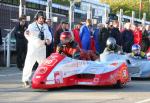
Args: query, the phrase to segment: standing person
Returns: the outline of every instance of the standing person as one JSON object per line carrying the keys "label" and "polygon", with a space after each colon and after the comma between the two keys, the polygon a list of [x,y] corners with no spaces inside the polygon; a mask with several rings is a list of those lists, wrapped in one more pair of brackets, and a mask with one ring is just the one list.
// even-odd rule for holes
{"label": "standing person", "polygon": [[74,29],[72,31],[74,36],[74,40],[78,43],[80,48],[82,47],[80,38],[79,33],[80,33],[80,29],[82,25],[81,23],[78,23]]}
{"label": "standing person", "polygon": [[88,50],[90,50],[91,39],[91,35],[90,28],[92,24],[91,19],[87,19],[86,22],[86,23],[84,26],[83,24],[80,30],[80,37],[82,48],[83,49],[87,51]]}
{"label": "standing person", "polygon": [[100,53],[100,41],[99,40],[100,32],[103,27],[103,25],[101,24],[97,24],[97,28],[94,30],[93,39],[94,37],[96,51],[98,53]]}
{"label": "standing person", "polygon": [[141,45],[142,39],[142,31],[139,29],[137,24],[133,25],[132,24],[132,28],[134,37],[134,44],[138,44]]}
{"label": "standing person", "polygon": [[99,51],[100,54],[103,53],[104,50],[106,46],[106,42],[108,38],[110,35],[109,29],[107,24],[105,24],[104,28],[103,26],[100,32],[100,34],[98,38],[99,40],[100,52]]}
{"label": "standing person", "polygon": [[28,49],[26,58],[25,63],[25,65],[23,69],[22,82],[23,82],[25,87],[27,88],[30,87],[29,79],[32,73],[32,68],[36,61],[40,64],[42,63],[42,62],[46,57],[46,48],[45,44],[50,44],[52,39],[51,34],[49,31],[48,26],[49,25],[45,24],[45,16],[43,12],[44,11],[38,11],[36,15],[35,16],[35,21],[29,25],[26,31],[25,32],[25,37],[27,38],[28,42]]}
{"label": "standing person", "polygon": [[1,31],[1,27],[0,29],[0,45],[2,45],[2,38]]}
{"label": "standing person", "polygon": [[46,19],[46,22],[47,24],[52,37],[52,40],[50,45],[46,45],[46,57],[50,56],[51,52],[52,54],[54,50],[54,32],[53,32],[51,19]]}
{"label": "standing person", "polygon": [[16,60],[17,64],[17,66],[21,71],[23,68],[24,64],[27,51],[27,40],[24,35],[24,33],[27,28],[26,17],[25,16],[21,16],[19,19],[19,23],[15,26],[14,33],[16,41],[16,46],[17,58],[17,62]]}
{"label": "standing person", "polygon": [[122,38],[120,37],[122,37],[120,32],[119,29],[119,22],[116,20],[115,19],[112,23],[112,28],[110,30],[110,37],[111,37],[115,38],[116,42],[117,45],[122,46]]}
{"label": "standing person", "polygon": [[131,24],[130,23],[126,23],[124,27],[125,28],[122,32],[122,42],[123,52],[130,53],[131,52],[131,48],[134,43],[134,38],[133,33],[131,29]]}
{"label": "standing person", "polygon": [[147,51],[150,46],[150,25],[147,25],[146,24],[145,29],[142,35],[142,43],[141,50],[145,52]]}
{"label": "standing person", "polygon": [[55,47],[57,47],[57,46],[60,42],[60,34],[65,31],[69,31],[67,29],[68,22],[66,21],[62,21],[59,28],[57,29],[59,30],[56,30],[54,37],[55,35],[54,40]]}

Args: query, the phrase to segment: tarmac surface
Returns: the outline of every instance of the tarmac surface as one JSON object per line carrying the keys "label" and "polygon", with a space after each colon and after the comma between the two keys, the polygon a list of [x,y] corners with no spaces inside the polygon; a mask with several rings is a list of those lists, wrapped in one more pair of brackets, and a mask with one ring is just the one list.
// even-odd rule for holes
{"label": "tarmac surface", "polygon": [[22,72],[20,71],[15,67],[8,68],[0,67],[0,103],[150,103],[150,79],[135,79],[128,83],[125,88],[119,89],[115,89],[112,87],[88,87],[78,86],[65,88],[46,90],[34,90],[30,88],[23,88],[21,80]]}

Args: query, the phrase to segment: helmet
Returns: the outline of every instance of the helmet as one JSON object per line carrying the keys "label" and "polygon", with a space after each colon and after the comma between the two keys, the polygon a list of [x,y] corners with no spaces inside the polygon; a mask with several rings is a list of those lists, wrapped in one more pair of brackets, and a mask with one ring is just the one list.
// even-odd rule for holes
{"label": "helmet", "polygon": [[60,41],[62,44],[66,44],[72,41],[72,37],[71,32],[67,31],[65,31],[61,33],[60,37]]}
{"label": "helmet", "polygon": [[141,49],[140,45],[136,44],[132,45],[132,52],[136,53],[134,54],[139,54],[141,50]]}
{"label": "helmet", "polygon": [[114,50],[116,45],[116,41],[113,37],[109,37],[106,42],[107,47],[112,50]]}
{"label": "helmet", "polygon": [[141,50],[141,49],[140,45],[136,44],[135,44],[133,45],[132,46],[132,51]]}

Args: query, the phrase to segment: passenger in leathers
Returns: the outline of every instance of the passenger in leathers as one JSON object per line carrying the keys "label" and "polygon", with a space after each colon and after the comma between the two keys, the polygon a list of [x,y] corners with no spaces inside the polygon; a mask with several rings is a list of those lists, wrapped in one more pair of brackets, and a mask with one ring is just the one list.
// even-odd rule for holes
{"label": "passenger in leathers", "polygon": [[112,53],[119,53],[119,54],[123,53],[122,49],[118,44],[117,46],[116,41],[113,37],[109,37],[106,42],[106,48],[105,48],[103,53],[109,53],[107,54]]}
{"label": "passenger in leathers", "polygon": [[139,44],[134,44],[132,47],[132,51],[130,56],[137,59],[142,59],[146,58],[146,54],[142,51],[141,52],[141,48]]}
{"label": "passenger in leathers", "polygon": [[52,39],[51,33],[49,31],[48,26],[49,25],[45,24],[45,16],[43,12],[44,11],[41,11],[37,12],[37,13],[35,17],[35,21],[29,25],[26,31],[25,32],[25,37],[27,38],[28,42],[28,49],[26,58],[25,63],[25,65],[23,69],[22,82],[23,82],[25,87],[30,87],[29,79],[31,76],[32,72],[32,68],[36,61],[37,61],[39,65],[41,64],[46,57],[46,45],[44,44],[48,44],[49,45],[51,43]]}
{"label": "passenger in leathers", "polygon": [[16,26],[14,30],[14,33],[16,41],[16,47],[17,57],[16,64],[17,62],[17,66],[21,71],[23,68],[24,64],[27,51],[27,40],[24,35],[24,33],[27,28],[26,18],[27,17],[23,16],[19,18],[19,22]]}

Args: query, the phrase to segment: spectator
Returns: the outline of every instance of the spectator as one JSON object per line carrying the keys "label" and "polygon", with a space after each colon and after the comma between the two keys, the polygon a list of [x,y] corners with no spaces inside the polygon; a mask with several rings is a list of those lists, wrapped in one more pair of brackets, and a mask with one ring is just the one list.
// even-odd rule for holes
{"label": "spectator", "polygon": [[27,51],[27,40],[24,35],[24,33],[27,28],[26,18],[27,17],[23,16],[19,18],[19,23],[15,26],[14,33],[16,41],[16,45],[17,59],[16,63],[17,61],[17,67],[22,71],[24,64]]}
{"label": "spectator", "polygon": [[142,39],[142,31],[139,29],[137,24],[133,25],[132,24],[132,29],[134,37],[134,44],[138,44],[141,45]]}
{"label": "spectator", "polygon": [[0,29],[0,45],[2,45],[2,39],[1,28]]}
{"label": "spectator", "polygon": [[141,50],[145,52],[147,51],[150,46],[150,38],[149,40],[150,34],[150,25],[146,25],[145,29],[142,35],[142,43]]}
{"label": "spectator", "polygon": [[116,41],[113,37],[109,37],[106,42],[106,48],[105,48],[103,53],[109,54],[112,53],[120,53],[118,54],[122,53],[122,50],[120,46],[116,44]]}
{"label": "spectator", "polygon": [[99,51],[100,54],[103,53],[104,50],[106,46],[106,42],[108,38],[110,35],[109,29],[106,23],[104,28],[103,26],[100,32],[100,34],[98,38],[99,40],[100,52]]}
{"label": "spectator", "polygon": [[134,43],[134,38],[133,33],[131,29],[131,24],[130,23],[126,23],[124,27],[125,28],[122,32],[122,43],[123,51],[129,53],[131,52],[131,48]]}
{"label": "spectator", "polygon": [[74,29],[72,30],[74,37],[75,41],[78,43],[80,48],[82,47],[81,44],[80,35],[79,37],[80,29],[82,25],[81,23],[78,23]]}
{"label": "spectator", "polygon": [[90,27],[92,24],[91,20],[89,18],[88,20],[87,18],[86,23],[84,26],[83,24],[80,30],[80,37],[82,48],[83,49],[87,51],[88,50],[90,50],[91,36]]}
{"label": "spectator", "polygon": [[122,41],[121,34],[119,30],[119,23],[117,20],[113,21],[112,26],[113,24],[113,26],[110,31],[110,36],[114,38],[115,38],[117,45],[122,46]]}
{"label": "spectator", "polygon": [[43,12],[44,11],[38,11],[36,15],[35,16],[35,21],[29,25],[26,31],[25,32],[25,37],[27,38],[28,42],[28,49],[26,58],[25,63],[25,65],[23,69],[22,82],[23,82],[25,87],[27,88],[30,87],[29,79],[32,73],[32,68],[36,61],[40,64],[42,63],[42,62],[46,57],[46,48],[45,44],[49,45],[51,43],[52,39],[51,33],[49,31],[48,26],[49,25],[45,24],[45,16]]}
{"label": "spectator", "polygon": [[100,44],[99,46],[100,42],[99,44],[100,41],[99,40],[100,32],[103,26],[102,24],[97,24],[97,27],[94,31],[94,35],[93,36],[95,43],[96,52],[99,53],[100,53]]}
{"label": "spectator", "polygon": [[48,57],[52,52],[53,54],[54,48],[54,33],[52,27],[51,19],[47,19],[46,22],[48,25],[48,27],[52,37],[52,40],[50,45],[46,45],[46,57]]}
{"label": "spectator", "polygon": [[60,42],[60,34],[65,31],[68,31],[67,24],[68,26],[68,22],[66,21],[62,21],[59,28],[58,27],[58,31],[57,29],[56,32],[54,36],[55,36],[54,38],[54,42],[56,48],[57,46]]}

